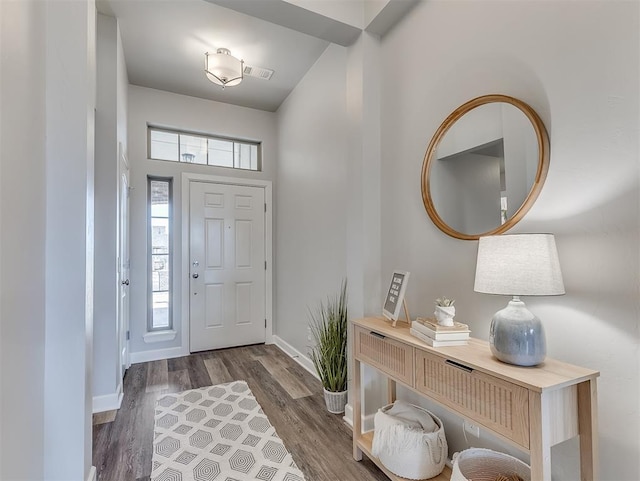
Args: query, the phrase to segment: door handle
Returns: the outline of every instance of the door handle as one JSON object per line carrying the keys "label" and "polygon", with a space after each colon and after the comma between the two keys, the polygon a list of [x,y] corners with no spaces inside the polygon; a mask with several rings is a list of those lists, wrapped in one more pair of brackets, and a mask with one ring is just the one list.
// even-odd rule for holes
{"label": "door handle", "polygon": [[126,286],[130,285],[130,283],[129,279],[125,279],[127,280],[122,280],[121,283],[122,285],[126,285]]}
{"label": "door handle", "polygon": [[195,273],[191,276],[195,279],[197,279],[199,276],[199,274]]}

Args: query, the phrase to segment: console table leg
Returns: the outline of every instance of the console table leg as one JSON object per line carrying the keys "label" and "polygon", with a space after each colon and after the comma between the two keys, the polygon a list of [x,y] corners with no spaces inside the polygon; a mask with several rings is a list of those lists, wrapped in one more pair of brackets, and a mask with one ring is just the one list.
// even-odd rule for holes
{"label": "console table leg", "polygon": [[596,479],[598,474],[598,462],[597,458],[598,448],[597,423],[597,388],[595,380],[588,380],[578,384],[578,426],[580,442],[581,481],[592,481]]}
{"label": "console table leg", "polygon": [[388,389],[388,403],[391,404],[395,402],[396,398],[396,381],[389,377],[387,377]]}
{"label": "console table leg", "polygon": [[548,430],[549,423],[544,418],[542,393],[529,391],[529,411],[530,433],[530,453],[531,475],[531,480],[547,481],[551,481],[551,443],[550,434]]}

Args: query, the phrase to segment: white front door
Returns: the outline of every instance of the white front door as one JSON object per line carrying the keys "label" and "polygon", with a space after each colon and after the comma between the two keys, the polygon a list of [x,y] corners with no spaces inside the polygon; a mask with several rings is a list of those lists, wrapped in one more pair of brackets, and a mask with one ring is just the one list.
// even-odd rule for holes
{"label": "white front door", "polygon": [[190,182],[190,351],[192,352],[265,342],[266,324],[265,285],[265,192],[263,188],[256,187],[199,182]]}
{"label": "white front door", "polygon": [[129,277],[130,268],[129,249],[129,213],[130,209],[129,204],[129,168],[126,156],[124,152],[120,152],[120,159],[119,202],[119,211],[118,215],[119,227],[119,263],[118,267],[119,277],[118,330],[120,374],[122,378],[129,365],[129,286],[130,282]]}

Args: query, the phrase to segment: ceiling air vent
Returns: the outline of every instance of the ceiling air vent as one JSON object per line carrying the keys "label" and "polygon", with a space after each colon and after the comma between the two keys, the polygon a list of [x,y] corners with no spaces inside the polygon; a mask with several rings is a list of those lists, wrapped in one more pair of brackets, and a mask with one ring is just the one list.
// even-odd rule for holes
{"label": "ceiling air vent", "polygon": [[270,69],[246,65],[244,67],[244,75],[247,76],[259,78],[266,80],[270,80],[270,79],[274,73],[274,71]]}

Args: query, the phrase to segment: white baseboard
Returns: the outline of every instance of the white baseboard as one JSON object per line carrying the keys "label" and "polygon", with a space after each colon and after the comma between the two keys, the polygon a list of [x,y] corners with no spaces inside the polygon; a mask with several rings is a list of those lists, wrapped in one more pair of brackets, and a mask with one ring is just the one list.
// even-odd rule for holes
{"label": "white baseboard", "polygon": [[91,466],[90,470],[87,477],[87,481],[96,481],[97,473],[95,466]]}
{"label": "white baseboard", "polygon": [[294,347],[288,343],[278,336],[274,334],[273,338],[274,344],[289,356],[317,379],[319,379],[314,367],[313,363],[310,358],[303,354]]}
{"label": "white baseboard", "polygon": [[136,352],[132,352],[130,355],[130,360],[131,364],[134,364],[159,360],[180,357],[190,354],[184,350],[183,347],[173,347],[175,348],[170,348]]}
{"label": "white baseboard", "polygon": [[349,426],[353,427],[353,409],[352,405],[349,403],[345,405],[345,415],[344,413],[343,419]]}
{"label": "white baseboard", "polygon": [[347,404],[344,408],[344,415],[341,419],[350,426],[353,427],[353,407],[351,404]]}
{"label": "white baseboard", "polygon": [[111,394],[96,396],[93,397],[92,410],[93,414],[107,411],[116,410],[120,408],[123,397],[122,384],[120,384],[116,392]]}
{"label": "white baseboard", "polygon": [[[372,431],[374,428],[374,418],[375,414],[370,414],[368,415],[362,415],[361,422],[362,430],[363,432]],[[345,407],[345,414],[343,420],[348,424],[353,427],[353,407],[348,403]]]}

